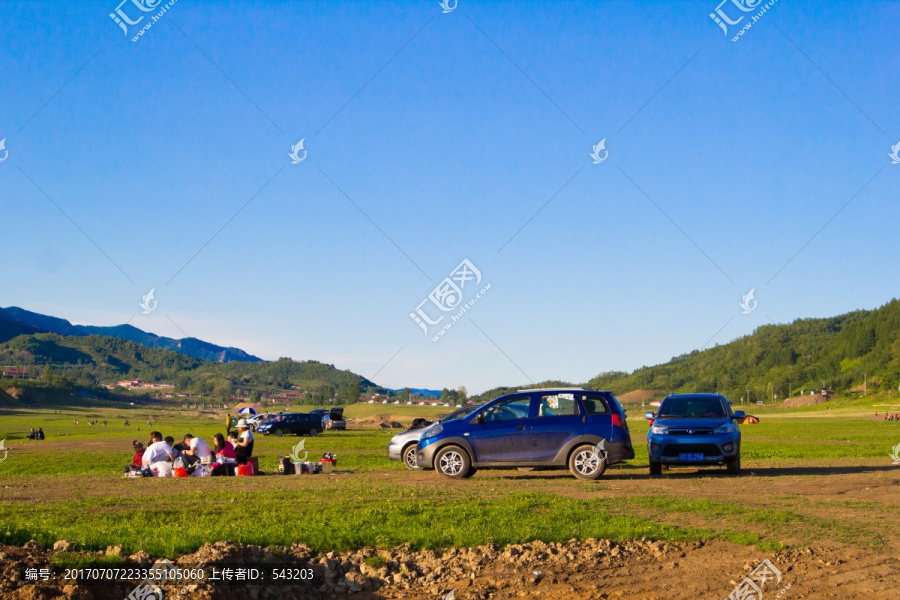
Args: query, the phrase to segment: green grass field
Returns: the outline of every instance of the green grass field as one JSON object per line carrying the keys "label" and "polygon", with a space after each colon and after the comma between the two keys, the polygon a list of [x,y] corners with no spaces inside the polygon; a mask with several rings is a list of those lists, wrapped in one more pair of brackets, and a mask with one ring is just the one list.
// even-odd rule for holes
{"label": "green grass field", "polygon": [[[123,479],[122,467],[131,461],[131,439],[146,440],[152,428],[179,439],[187,432],[208,439],[225,428],[221,413],[187,415],[176,409],[93,406],[75,409],[61,406],[43,409],[0,409],[0,440],[5,438],[9,457],[0,464],[0,543],[20,544],[32,538],[47,544],[66,538],[92,550],[119,543],[128,553],[140,550],[170,557],[197,549],[202,543],[226,540],[269,546],[303,542],[320,551],[364,546],[388,547],[409,541],[414,547],[438,547],[597,537],[619,540],[645,537],[669,540],[724,539],[768,549],[824,537],[874,548],[886,544],[878,530],[865,524],[864,514],[894,509],[878,500],[846,505],[841,510],[861,516],[858,523],[836,519],[827,506],[792,488],[788,480],[814,487],[816,475],[790,471],[806,466],[827,475],[832,465],[871,474],[873,483],[891,476],[889,452],[900,440],[900,424],[874,421],[875,407],[888,399],[834,400],[829,406],[788,409],[753,406],[762,423],[742,426],[745,477],[729,478],[714,470],[649,478],[646,472],[645,424],[642,407],[629,408],[629,421],[638,456],[628,464],[611,467],[599,482],[578,481],[564,472],[482,471],[467,481],[450,481],[431,472],[408,472],[401,464],[387,460],[385,448],[394,431],[370,428],[326,433],[304,440],[311,459],[327,451],[339,454],[337,473],[329,476],[264,476],[248,478]],[[448,409],[400,405],[357,405],[346,408],[348,419],[386,414],[408,423],[414,416],[433,416]],[[274,472],[278,456],[287,455],[301,438],[257,436],[255,452],[263,471]],[[30,427],[43,427],[48,439],[40,443],[24,439]]]}

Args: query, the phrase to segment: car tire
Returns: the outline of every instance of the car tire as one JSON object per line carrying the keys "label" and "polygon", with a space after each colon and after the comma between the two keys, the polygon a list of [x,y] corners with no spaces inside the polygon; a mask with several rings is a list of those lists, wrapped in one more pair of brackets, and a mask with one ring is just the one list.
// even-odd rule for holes
{"label": "car tire", "polygon": [[279,428],[278,428],[276,429],[275,429],[274,433],[276,437],[282,437],[284,432],[283,433],[283,429]]}
{"label": "car tire", "polygon": [[577,478],[588,480],[595,480],[600,478],[606,470],[607,464],[607,457],[599,458],[595,452],[595,446],[590,444],[584,444],[579,446],[571,453],[568,463],[570,472]]}
{"label": "car tire", "polygon": [[473,471],[468,453],[461,447],[454,445],[449,445],[440,449],[435,456],[434,463],[435,470],[445,476],[458,479],[467,477],[471,475],[470,471]]}
{"label": "car tire", "polygon": [[308,432],[308,434],[310,437],[314,437],[318,435],[318,430],[314,428]]}
{"label": "car tire", "polygon": [[418,467],[416,455],[417,445],[416,443],[411,443],[402,449],[401,456],[402,460],[407,469],[412,470],[422,470]]}
{"label": "car tire", "polygon": [[649,474],[652,476],[657,476],[661,475],[663,465],[659,462],[655,462],[651,460],[649,463]]}
{"label": "car tire", "polygon": [[736,475],[740,473],[741,465],[740,456],[738,456],[733,459],[726,461],[726,469],[728,474]]}

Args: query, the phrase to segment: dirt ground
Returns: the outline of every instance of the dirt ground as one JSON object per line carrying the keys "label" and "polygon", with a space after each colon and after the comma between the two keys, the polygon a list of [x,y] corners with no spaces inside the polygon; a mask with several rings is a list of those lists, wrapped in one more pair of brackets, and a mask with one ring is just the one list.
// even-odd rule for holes
{"label": "dirt ground", "polygon": [[[738,584],[753,576],[765,558],[779,573],[769,569],[769,580],[763,584],[763,598],[837,598],[896,599],[900,576],[900,561],[896,555],[869,552],[840,545],[822,545],[763,554],[752,548],[723,542],[668,543],[639,541],[618,545],[601,539],[563,544],[534,543],[500,548],[485,546],[463,551],[436,552],[412,552],[402,547],[378,553],[372,550],[312,556],[302,547],[291,547],[276,556],[262,549],[219,543],[174,561],[175,566],[192,567],[204,564],[209,572],[210,561],[237,560],[244,564],[278,566],[280,562],[262,563],[268,558],[311,571],[311,581],[289,585],[274,583],[254,585],[240,583],[194,584],[183,582],[164,586],[165,597],[205,600],[283,598],[432,599],[475,599],[544,598],[548,600],[595,599],[671,599],[726,598]],[[47,567],[48,551],[0,547],[3,563],[0,596],[14,600],[57,598],[88,600],[125,599],[136,584],[97,584],[25,583],[25,569]],[[369,566],[365,558],[384,557],[384,566]]]}
{"label": "dirt ground", "polygon": [[[782,510],[815,517],[818,529],[787,523],[775,535],[790,546],[787,550],[764,552],[753,547],[718,541],[671,543],[642,540],[618,544],[603,539],[557,545],[538,542],[518,546],[418,552],[402,547],[389,550],[366,549],[317,556],[301,545],[267,550],[218,542],[173,562],[190,567],[226,559],[255,564],[285,564],[314,569],[312,581],[291,586],[270,583],[254,586],[233,583],[165,588],[167,598],[262,600],[268,598],[504,599],[526,597],[566,600],[578,598],[651,599],[725,598],[766,558],[781,572],[781,582],[774,579],[763,588],[762,599],[835,598],[897,599],[900,592],[900,469],[877,461],[840,464],[748,467],[741,478],[677,471],[652,479],[633,468],[611,469],[599,483],[586,486],[564,473],[503,471],[477,475],[467,481],[449,481],[433,473],[379,472],[353,475],[403,486],[467,486],[487,498],[513,486],[518,491],[549,491],[574,498],[608,499],[613,512],[616,500],[624,496],[699,498],[739,503],[751,509]],[[25,567],[48,567],[52,550],[0,547],[0,598],[20,599],[59,598],[89,600],[125,599],[135,585],[74,585],[57,582],[33,584],[25,580]],[[52,494],[64,497],[128,493],[128,487],[110,479],[101,484],[90,478],[57,478]],[[2,489],[4,498],[21,502],[48,501],[48,487],[36,481]],[[329,480],[271,477],[242,482],[248,486],[288,485],[292,488],[327,485]],[[665,523],[703,527],[708,517],[697,513],[665,512]],[[771,533],[772,523],[765,520],[741,525],[762,534]],[[149,557],[134,555],[129,560],[147,562]]]}

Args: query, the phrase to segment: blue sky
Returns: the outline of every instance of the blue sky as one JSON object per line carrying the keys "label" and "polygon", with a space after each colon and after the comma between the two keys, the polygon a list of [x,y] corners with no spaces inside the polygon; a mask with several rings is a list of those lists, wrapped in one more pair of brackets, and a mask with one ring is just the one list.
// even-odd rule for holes
{"label": "blue sky", "polygon": [[[0,207],[2,211],[0,302],[99,326],[126,322],[161,335],[197,337],[273,359],[282,356],[331,362],[388,386],[487,388],[555,378],[582,383],[603,370],[629,370],[747,334],[760,325],[876,307],[896,296],[899,167],[887,156],[900,139],[900,59],[895,50],[899,3],[777,1],[736,43],[730,37],[756,13],[721,5],[731,19],[747,16],[726,35],[710,18],[716,2],[482,3],[463,0],[446,15],[437,2],[179,2],[135,42],[130,39],[156,12],[141,12],[130,1],[121,8],[132,20],[148,15],[126,35],[109,17],[117,2],[3,4],[0,8],[0,89],[5,90],[0,131],[9,155],[0,165]],[[475,264],[490,289],[435,343],[408,316],[464,258]],[[154,287],[157,309],[145,316],[138,303]],[[302,137],[308,156],[297,165],[287,155]],[[752,287],[758,308],[746,315],[738,304]],[[604,137],[607,159],[594,165],[589,152]]]}

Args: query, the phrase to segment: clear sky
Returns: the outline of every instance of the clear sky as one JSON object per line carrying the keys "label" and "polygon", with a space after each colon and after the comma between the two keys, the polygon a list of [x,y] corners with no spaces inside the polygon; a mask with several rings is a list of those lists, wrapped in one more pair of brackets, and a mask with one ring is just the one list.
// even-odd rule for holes
{"label": "clear sky", "polygon": [[[134,42],[130,41],[166,3],[129,1],[118,8],[135,26],[113,22],[117,1],[0,3],[0,139],[6,138],[0,166],[0,307],[13,305],[83,323],[110,325],[126,322],[159,334],[237,346],[265,358],[317,359],[362,374],[385,386],[485,388],[554,379],[582,382],[605,370],[629,370],[747,334],[760,325],[876,307],[897,296],[899,168],[888,155],[900,139],[900,62],[896,33],[900,3],[779,1],[757,18],[765,3],[745,0],[746,13],[730,0],[719,8],[732,22],[726,34],[710,17],[717,2],[476,2],[462,0],[447,14],[437,2],[177,2]],[[489,289],[436,342],[431,339],[450,316],[424,332],[409,315],[419,307],[432,321],[444,313],[427,297],[466,258],[482,275],[461,289],[464,304],[489,283]],[[148,315],[138,304],[152,287],[157,305]],[[739,303],[753,287],[755,310],[745,315]]]}

